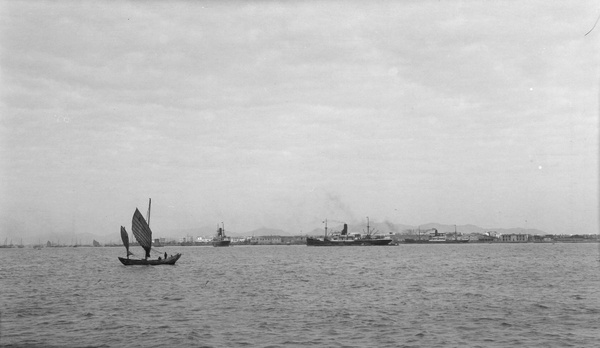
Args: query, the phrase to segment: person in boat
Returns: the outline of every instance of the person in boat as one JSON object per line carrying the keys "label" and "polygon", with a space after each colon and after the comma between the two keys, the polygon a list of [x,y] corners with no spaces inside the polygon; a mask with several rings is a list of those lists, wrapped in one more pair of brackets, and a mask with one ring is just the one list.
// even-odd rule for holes
{"label": "person in boat", "polygon": [[165,252],[164,255],[164,259],[167,259],[167,252]]}
{"label": "person in boat", "polygon": [[160,255],[158,258],[159,262],[161,259]]}

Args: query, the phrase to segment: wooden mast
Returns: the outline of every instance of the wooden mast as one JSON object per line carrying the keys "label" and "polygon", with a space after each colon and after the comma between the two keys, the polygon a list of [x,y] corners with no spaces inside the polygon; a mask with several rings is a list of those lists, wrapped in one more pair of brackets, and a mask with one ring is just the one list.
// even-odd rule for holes
{"label": "wooden mast", "polygon": [[150,220],[151,204],[151,198],[149,198],[149,205],[147,213],[147,220],[146,218],[148,226],[150,225]]}

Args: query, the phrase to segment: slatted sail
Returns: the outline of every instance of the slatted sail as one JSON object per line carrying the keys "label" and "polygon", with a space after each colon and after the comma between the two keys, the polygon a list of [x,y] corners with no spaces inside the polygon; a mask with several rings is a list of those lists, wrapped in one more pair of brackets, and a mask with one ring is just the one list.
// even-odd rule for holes
{"label": "slatted sail", "polygon": [[132,254],[129,250],[129,239],[128,234],[125,229],[125,227],[121,226],[121,236],[122,240],[127,252],[127,255],[132,255]]}
{"label": "slatted sail", "polygon": [[152,245],[152,232],[149,226],[144,218],[137,208],[135,212],[132,219],[132,230],[135,238],[138,242],[143,248],[146,252],[146,258],[150,257],[150,252]]}

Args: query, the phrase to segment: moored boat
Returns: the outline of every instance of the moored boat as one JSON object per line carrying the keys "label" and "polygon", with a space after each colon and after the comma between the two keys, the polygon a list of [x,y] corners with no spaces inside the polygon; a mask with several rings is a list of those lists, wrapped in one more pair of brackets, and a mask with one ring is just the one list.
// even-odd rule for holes
{"label": "moored boat", "polygon": [[224,225],[222,222],[222,227],[217,227],[217,233],[214,238],[213,237],[212,243],[214,247],[225,247],[230,246],[231,240],[230,238],[225,235],[225,232]]}
{"label": "moored boat", "polygon": [[329,236],[327,234],[327,220],[324,221],[325,225],[325,234],[323,238],[319,238],[307,237],[306,242],[307,246],[383,246],[388,245],[392,242],[391,238],[378,235],[375,231],[370,229],[369,219],[367,216],[367,230],[364,235],[358,233],[348,234],[348,225],[344,223],[343,229],[339,232],[335,232]]}

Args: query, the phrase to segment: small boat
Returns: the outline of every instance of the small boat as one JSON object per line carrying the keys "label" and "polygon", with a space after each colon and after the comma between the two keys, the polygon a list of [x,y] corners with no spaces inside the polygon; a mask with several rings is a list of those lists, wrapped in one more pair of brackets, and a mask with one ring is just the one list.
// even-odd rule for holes
{"label": "small boat", "polygon": [[96,247],[100,247],[101,245],[99,242],[94,239],[93,242],[93,246]]}
{"label": "small boat", "polygon": [[225,232],[224,225],[222,222],[222,227],[217,227],[217,233],[215,237],[213,238],[212,243],[214,247],[225,247],[230,246],[231,241],[230,238],[225,235]]}
{"label": "small boat", "polygon": [[[180,252],[175,255],[165,257],[164,259],[160,257],[157,259],[150,259],[150,251],[152,247],[152,232],[147,222],[136,207],[132,220],[132,229],[134,237],[145,252],[145,259],[130,259],[129,256],[133,255],[129,250],[129,241],[128,234],[125,227],[121,226],[121,237],[127,253],[127,258],[119,257],[118,258],[123,265],[174,265],[181,256]],[[148,216],[148,222],[150,217],[150,205],[149,203]]]}
{"label": "small boat", "polygon": [[327,236],[327,220],[324,221],[325,225],[325,234],[323,238],[317,238],[307,237],[306,242],[308,246],[383,246],[388,245],[392,242],[392,238],[377,235],[375,231],[370,229],[369,219],[367,216],[367,230],[364,235],[356,233],[352,234],[348,234],[348,227],[345,223],[342,231],[334,233],[331,236]]}

